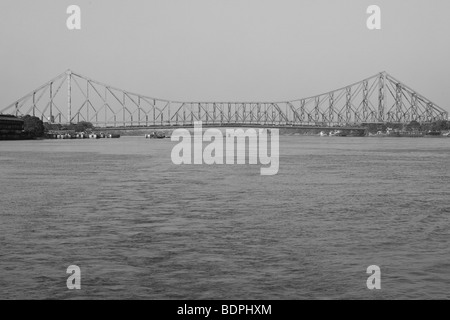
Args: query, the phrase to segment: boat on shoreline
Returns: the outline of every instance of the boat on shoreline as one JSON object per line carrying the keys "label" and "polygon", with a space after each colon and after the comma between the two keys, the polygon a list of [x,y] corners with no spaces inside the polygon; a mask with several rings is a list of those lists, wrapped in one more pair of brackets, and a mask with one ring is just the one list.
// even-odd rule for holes
{"label": "boat on shoreline", "polygon": [[346,137],[348,134],[345,132],[341,130],[334,130],[336,131],[331,131],[329,134],[330,138],[332,136],[342,137]]}
{"label": "boat on shoreline", "polygon": [[166,138],[166,136],[165,132],[160,131],[156,132],[154,131],[149,134],[145,134],[145,138],[152,139],[161,139]]}
{"label": "boat on shoreline", "polygon": [[434,131],[430,130],[424,135],[429,136],[441,136],[441,131]]}

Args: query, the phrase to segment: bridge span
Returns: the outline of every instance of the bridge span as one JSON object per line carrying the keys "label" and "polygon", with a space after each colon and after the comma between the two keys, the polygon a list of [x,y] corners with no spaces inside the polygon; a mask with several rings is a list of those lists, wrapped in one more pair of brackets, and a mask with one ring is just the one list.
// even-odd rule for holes
{"label": "bridge span", "polygon": [[423,123],[448,119],[448,112],[431,101],[385,72],[380,73],[345,87],[314,96],[289,101],[269,102],[185,102],[161,99],[135,93],[105,84],[72,71],[68,70],[0,110],[0,113],[37,116],[45,122],[65,124],[86,121],[100,127],[163,127],[192,126],[195,121],[202,121],[204,126],[244,126],[303,127],[328,128],[338,126],[346,128],[360,127],[364,123],[408,123],[414,120]]}

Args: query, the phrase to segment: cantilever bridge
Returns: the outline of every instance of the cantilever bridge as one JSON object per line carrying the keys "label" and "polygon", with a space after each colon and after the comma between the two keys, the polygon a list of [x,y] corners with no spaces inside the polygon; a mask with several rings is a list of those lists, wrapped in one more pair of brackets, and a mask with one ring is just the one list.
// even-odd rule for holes
{"label": "cantilever bridge", "polygon": [[183,102],[160,99],[134,93],[99,82],[72,71],[67,70],[0,111],[2,113],[37,116],[45,122],[56,123],[76,123],[87,120],[97,126],[108,127],[161,126],[190,126],[195,121],[201,121],[207,125],[260,125],[283,126],[312,126],[323,127],[359,125],[365,123],[408,123],[414,120],[422,123],[448,119],[448,112],[388,74],[383,72],[348,86],[311,97],[289,101],[273,102]]}

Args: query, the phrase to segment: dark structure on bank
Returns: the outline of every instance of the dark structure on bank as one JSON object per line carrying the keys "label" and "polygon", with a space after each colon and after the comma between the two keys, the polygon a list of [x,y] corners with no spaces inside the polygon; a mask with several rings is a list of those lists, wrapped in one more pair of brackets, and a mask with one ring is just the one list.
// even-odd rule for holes
{"label": "dark structure on bank", "polygon": [[4,115],[0,114],[0,140],[12,140],[19,139],[23,138],[24,120],[19,118],[12,115]]}
{"label": "dark structure on bank", "polygon": [[39,118],[33,116],[27,115],[19,117],[12,115],[4,114],[0,114],[0,140],[22,140],[40,138],[44,136],[45,130],[43,123]]}

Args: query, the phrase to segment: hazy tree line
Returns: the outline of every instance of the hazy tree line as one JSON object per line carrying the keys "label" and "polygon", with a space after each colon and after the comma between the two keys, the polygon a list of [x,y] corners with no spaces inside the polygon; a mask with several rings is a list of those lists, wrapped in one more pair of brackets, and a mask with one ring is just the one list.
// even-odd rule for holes
{"label": "hazy tree line", "polygon": [[83,132],[90,131],[94,129],[94,125],[92,123],[84,121],[81,121],[75,124],[57,124],[45,123],[44,125],[47,132],[50,131],[68,131]]}
{"label": "hazy tree line", "polygon": [[32,137],[43,137],[45,133],[45,128],[42,121],[37,117],[32,116],[28,115],[25,115],[20,119],[24,120],[24,132],[27,136]]}
{"label": "hazy tree line", "polygon": [[93,123],[87,122],[80,122],[76,124],[59,124],[45,123],[37,117],[28,115],[26,115],[20,118],[24,120],[24,132],[27,136],[32,137],[43,137],[47,131],[66,131],[85,132],[94,129]]}
{"label": "hazy tree line", "polygon": [[[22,117],[24,121],[24,130],[26,134],[32,137],[43,137],[47,131],[66,131],[85,132],[93,130],[95,128],[92,123],[83,121],[75,124],[60,124],[44,123],[37,117],[27,115]],[[416,121],[413,121],[408,124],[391,123],[379,124],[366,124],[367,130],[371,133],[375,133],[379,131],[385,132],[389,128],[396,129],[396,130],[412,132],[417,131],[421,132],[436,131],[450,131],[450,121],[440,120],[430,123],[420,123]]]}
{"label": "hazy tree line", "polygon": [[366,124],[367,129],[371,133],[375,133],[379,131],[385,132],[389,128],[396,130],[402,131],[413,132],[443,131],[450,131],[450,121],[443,120],[439,120],[431,123],[420,123],[416,121],[412,121],[408,124],[391,123],[377,124]]}

